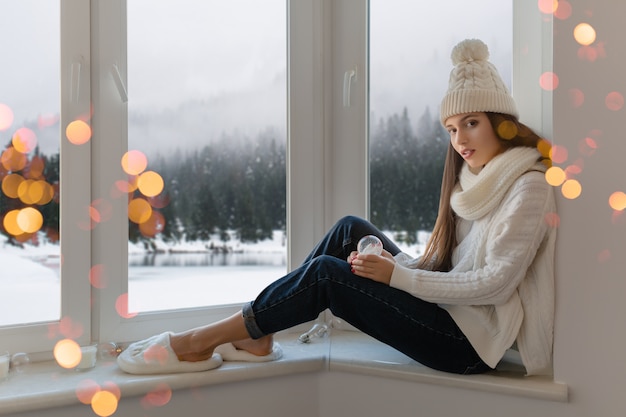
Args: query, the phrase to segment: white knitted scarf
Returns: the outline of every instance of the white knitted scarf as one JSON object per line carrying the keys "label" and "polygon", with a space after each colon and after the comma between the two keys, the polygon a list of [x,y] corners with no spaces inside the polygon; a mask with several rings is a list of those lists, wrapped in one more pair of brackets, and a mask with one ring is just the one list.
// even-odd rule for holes
{"label": "white knitted scarf", "polygon": [[513,147],[496,156],[476,175],[471,172],[467,163],[463,164],[458,182],[453,190],[450,202],[452,208],[459,217],[469,220],[474,220],[482,218],[498,205],[507,191],[516,179],[529,170],[539,170],[545,173],[545,165],[538,161],[540,154],[535,148],[523,147]]}

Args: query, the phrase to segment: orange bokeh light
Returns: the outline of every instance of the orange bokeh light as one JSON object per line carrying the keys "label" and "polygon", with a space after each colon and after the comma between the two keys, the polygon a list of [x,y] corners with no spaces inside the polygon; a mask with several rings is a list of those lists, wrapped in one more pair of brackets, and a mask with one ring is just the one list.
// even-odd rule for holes
{"label": "orange bokeh light", "polygon": [[152,208],[146,200],[142,198],[135,198],[130,201],[128,205],[128,216],[131,221],[137,224],[143,223],[149,220],[152,214]]}
{"label": "orange bokeh light", "polygon": [[153,171],[146,171],[139,176],[137,182],[137,186],[139,190],[144,196],[149,197],[154,197],[161,193],[164,186],[164,182],[161,176],[157,173]]}
{"label": "orange bokeh light", "polygon": [[15,174],[10,174],[6,176],[2,179],[2,191],[7,197],[12,198],[18,198],[18,189],[20,185],[24,180],[23,176],[13,173]]}
{"label": "orange bokeh light", "polygon": [[13,172],[22,170],[27,164],[27,156],[24,154],[15,150],[14,146],[10,146],[3,151],[0,157],[0,161],[3,167],[8,171],[13,171]]}
{"label": "orange bokeh light", "polygon": [[547,170],[545,174],[546,180],[550,185],[555,186],[560,186],[566,179],[566,174],[562,168],[556,166],[552,166]]}
{"label": "orange bokeh light", "polygon": [[20,228],[17,221],[17,217],[19,213],[19,210],[11,210],[5,214],[3,221],[3,226],[6,232],[13,236],[18,236],[24,233]]}
{"label": "orange bokeh light", "polygon": [[36,209],[32,207],[27,207],[20,210],[17,216],[17,223],[20,229],[25,233],[34,233],[40,230],[43,224],[43,217],[41,213]]}
{"label": "orange bokeh light", "polygon": [[582,191],[582,186],[578,181],[573,179],[569,179],[562,184],[561,191],[563,196],[568,199],[575,199],[579,197]]}
{"label": "orange bokeh light", "polygon": [[609,198],[609,206],[614,210],[619,211],[623,211],[626,207],[626,193],[619,191],[612,193],[610,197]]}
{"label": "orange bokeh light", "polygon": [[143,152],[136,150],[130,150],[123,155],[121,162],[122,167],[125,172],[130,175],[138,175],[144,171],[147,167],[147,158]]}
{"label": "orange bokeh light", "polygon": [[586,23],[579,23],[574,29],[573,34],[575,39],[580,45],[587,46],[591,45],[596,39],[596,32],[594,28],[590,24]]}
{"label": "orange bokeh light", "polygon": [[81,350],[79,345],[74,340],[68,339],[63,339],[56,343],[53,351],[54,357],[58,364],[62,367],[68,369],[74,368],[80,363],[82,356]]}
{"label": "orange bokeh light", "polygon": [[66,131],[66,137],[72,144],[77,145],[81,145],[87,143],[91,138],[92,133],[91,128],[88,123],[82,120],[75,120],[68,124]]}
{"label": "orange bokeh light", "polygon": [[92,409],[96,415],[102,417],[106,417],[110,416],[116,412],[118,405],[118,399],[115,394],[108,391],[97,391],[93,396],[91,402]]}

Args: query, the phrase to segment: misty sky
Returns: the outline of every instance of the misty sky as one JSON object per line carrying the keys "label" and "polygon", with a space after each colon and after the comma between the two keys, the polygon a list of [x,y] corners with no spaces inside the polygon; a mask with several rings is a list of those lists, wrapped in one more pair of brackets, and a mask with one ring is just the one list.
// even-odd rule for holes
{"label": "misty sky", "polygon": [[[193,140],[235,130],[252,132],[270,125],[284,126],[286,110],[286,37],[285,0],[128,0],[128,78],[129,108],[131,113],[152,115],[157,121],[184,112],[179,127],[189,122],[200,135],[180,135]],[[370,67],[370,108],[375,118],[384,117],[407,106],[414,123],[428,105],[436,113],[439,101],[446,88],[451,64],[449,56],[452,46],[464,38],[477,37],[489,44],[492,59],[506,80],[511,79],[510,47],[512,43],[511,2],[500,0],[483,0],[483,5],[462,0],[433,1],[411,0],[371,0]],[[0,0],[0,48],[3,58],[0,68],[0,102],[8,105],[16,112],[12,131],[41,115],[58,114],[59,78],[59,0]],[[157,142],[168,139],[156,123],[151,140]],[[0,141],[5,142],[10,136],[10,132],[0,132]],[[131,128],[131,143],[141,135]],[[41,144],[42,148],[51,148],[56,144]]]}

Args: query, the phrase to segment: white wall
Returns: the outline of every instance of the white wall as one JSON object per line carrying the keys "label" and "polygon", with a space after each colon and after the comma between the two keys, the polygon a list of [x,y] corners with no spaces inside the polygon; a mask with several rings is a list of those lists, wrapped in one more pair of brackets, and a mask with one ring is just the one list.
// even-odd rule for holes
{"label": "white wall", "polygon": [[[598,148],[593,156],[584,158],[584,171],[578,176],[583,188],[582,195],[574,201],[559,199],[561,220],[557,253],[557,311],[555,353],[555,377],[570,386],[570,403],[559,403],[339,373],[310,374],[175,392],[171,402],[163,409],[144,410],[135,398],[124,398],[116,415],[133,416],[240,416],[244,415],[271,416],[296,415],[306,417],[362,416],[482,416],[553,416],[557,417],[626,416],[626,286],[626,214],[616,224],[612,220],[612,212],[607,203],[612,192],[626,189],[624,156],[626,152],[626,110],[610,111],[605,107],[604,98],[611,90],[626,94],[626,21],[626,2],[610,0],[569,0],[573,10],[572,17],[563,21],[556,19],[554,25],[554,71],[561,81],[554,97],[554,141],[568,148],[571,162],[579,158],[578,143],[596,129]],[[584,21],[593,25],[607,55],[592,63],[577,59],[578,46],[572,38],[573,26]],[[85,406],[46,411],[46,415],[63,417],[95,415]],[[579,109],[571,107],[568,91],[576,87],[585,93],[585,104]],[[601,253],[611,255],[606,259],[598,260]]]}

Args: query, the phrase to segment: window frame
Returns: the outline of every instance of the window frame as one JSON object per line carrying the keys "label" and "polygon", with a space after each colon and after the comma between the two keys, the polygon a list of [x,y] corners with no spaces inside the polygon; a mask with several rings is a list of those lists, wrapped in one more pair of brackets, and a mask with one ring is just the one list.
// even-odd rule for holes
{"label": "window frame", "polygon": [[[69,317],[85,329],[77,341],[81,344],[97,341],[125,342],[140,339],[164,330],[182,330],[226,317],[239,309],[239,305],[182,309],[173,311],[143,313],[128,319],[121,318],[115,307],[118,296],[127,293],[128,256],[125,244],[128,240],[127,207],[123,199],[113,201],[111,220],[88,231],[79,230],[72,220],[86,216],[92,200],[108,195],[114,181],[124,177],[118,160],[127,149],[127,106],[112,75],[113,65],[119,70],[123,88],[126,84],[126,0],[61,0],[61,61],[62,127],[69,123],[76,106],[92,112],[92,140],[85,145],[73,146],[62,139],[61,199],[62,317]],[[285,0],[287,5],[287,80],[288,84],[287,105],[287,197],[288,269],[295,267],[330,226],[342,215],[353,214],[365,217],[369,211],[367,177],[369,108],[368,89],[368,3],[361,0]],[[551,69],[551,25],[546,23],[534,3],[513,0],[513,93],[527,124],[551,137],[551,93],[527,87],[536,85],[540,74]],[[50,352],[55,342],[47,337],[50,322],[0,329],[1,346],[9,351]],[[71,70],[77,59],[81,62],[80,86],[84,94],[76,104],[70,101]],[[89,280],[90,267],[103,266],[103,277],[109,285],[100,289],[91,287]],[[350,105],[346,107],[344,99],[346,73],[353,70],[357,74],[349,80]]]}

